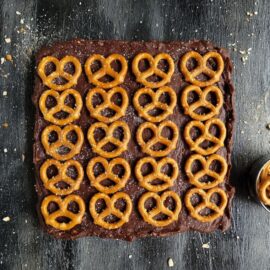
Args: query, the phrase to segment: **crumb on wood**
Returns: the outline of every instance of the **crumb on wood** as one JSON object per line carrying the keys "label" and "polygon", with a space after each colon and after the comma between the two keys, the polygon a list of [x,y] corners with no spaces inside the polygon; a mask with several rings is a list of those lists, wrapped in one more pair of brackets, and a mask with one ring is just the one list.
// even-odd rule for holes
{"label": "crumb on wood", "polygon": [[5,57],[6,60],[12,62],[13,60],[12,55],[11,54],[7,54]]}
{"label": "crumb on wood", "polygon": [[3,91],[3,96],[7,96],[7,91]]}
{"label": "crumb on wood", "polygon": [[172,258],[169,258],[167,262],[169,267],[173,267],[174,266],[174,262]]}
{"label": "crumb on wood", "polygon": [[25,160],[25,156],[26,155],[22,154],[22,158],[21,156],[23,163]]}
{"label": "crumb on wood", "polygon": [[210,243],[208,242],[209,243],[204,243],[202,246],[202,248],[207,249],[211,248],[210,247]]}
{"label": "crumb on wood", "polygon": [[132,257],[131,253],[128,257],[130,260]]}
{"label": "crumb on wood", "polygon": [[11,43],[11,38],[5,38],[5,42],[7,43]]}
{"label": "crumb on wood", "polygon": [[8,128],[9,126],[7,122],[6,122],[2,124],[3,129],[4,128]]}
{"label": "crumb on wood", "polygon": [[8,152],[7,148],[4,148],[3,152],[4,150],[4,153],[6,153]]}
{"label": "crumb on wood", "polygon": [[267,123],[266,125],[266,129],[270,130],[270,123]]}
{"label": "crumb on wood", "polygon": [[10,217],[8,216],[4,217],[2,220],[5,222],[9,222],[10,221]]}

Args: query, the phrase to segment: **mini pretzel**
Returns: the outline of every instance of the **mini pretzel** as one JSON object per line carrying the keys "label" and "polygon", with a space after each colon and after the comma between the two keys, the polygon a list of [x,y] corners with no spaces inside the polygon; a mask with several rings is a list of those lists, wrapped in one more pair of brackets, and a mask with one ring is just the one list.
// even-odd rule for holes
{"label": "mini pretzel", "polygon": [[[87,59],[85,65],[85,72],[87,76],[90,83],[92,83],[97,86],[103,88],[111,88],[116,86],[124,82],[128,67],[126,59],[122,55],[118,54],[112,54],[106,58],[103,56],[99,54],[94,54]],[[119,61],[121,64],[121,69],[119,72],[113,69],[111,65],[112,61]],[[101,63],[101,67],[98,71],[94,72],[92,72],[91,65],[97,61]],[[114,79],[113,80],[109,82],[104,82],[100,81],[100,79],[107,75]]]}
{"label": "mini pretzel", "polygon": [[[45,149],[46,153],[51,156],[58,160],[67,160],[72,158],[80,152],[84,140],[84,136],[82,131],[80,127],[76,125],[70,124],[61,129],[59,126],[53,125],[47,126],[43,131],[41,136],[41,140],[42,144]],[[77,136],[77,142],[73,144],[72,142],[68,140],[67,135],[71,132],[75,132]],[[58,137],[57,141],[56,141],[52,143],[49,142],[49,136],[52,132],[56,132]],[[59,148],[62,147],[67,147],[70,151],[66,154],[60,154],[59,152]]]}
{"label": "mini pretzel", "polygon": [[[133,101],[135,109],[138,111],[139,116],[144,118],[148,121],[153,122],[159,122],[163,120],[169,115],[173,113],[174,108],[176,104],[177,98],[175,92],[172,88],[165,86],[160,88],[155,92],[149,88],[142,88],[138,90],[135,94]],[[152,101],[153,102],[149,103],[145,106],[141,105],[139,100],[142,95],[147,95],[151,97]],[[165,93],[169,94],[170,99],[170,103],[169,104],[159,101],[160,97]],[[158,109],[162,110],[162,113],[156,116],[152,116],[150,113],[153,109]]]}
{"label": "mini pretzel", "polygon": [[[46,224],[51,226],[55,228],[56,229],[66,231],[64,230],[69,230],[76,226],[76,225],[81,224],[85,211],[85,205],[83,200],[80,196],[76,195],[69,195],[63,199],[61,197],[53,195],[49,195],[43,199],[41,206],[41,212],[44,218]],[[68,207],[71,202],[75,202],[79,208],[79,209],[78,213],[74,213],[68,209]],[[59,209],[51,213],[49,213],[48,208],[48,207],[50,203],[55,203],[58,205]],[[70,220],[68,223],[62,222],[56,220],[61,217],[65,217],[69,219]]]}
{"label": "mini pretzel", "polygon": [[[157,227],[162,227],[167,226],[173,222],[178,220],[178,217],[182,207],[181,201],[179,197],[175,192],[171,191],[165,191],[160,197],[157,193],[151,192],[144,193],[141,197],[139,201],[138,206],[139,211],[145,222]],[[145,208],[145,202],[149,199],[154,199],[156,203],[156,207],[154,208],[149,211]],[[166,205],[165,207],[165,202],[168,198],[172,198],[174,201],[175,205],[175,209],[173,210],[169,209]],[[155,217],[160,214],[167,215],[167,219],[161,220],[155,219]]]}
{"label": "mini pretzel", "polygon": [[266,205],[270,205],[270,178],[265,178],[267,179],[261,180],[261,182],[259,183],[258,190],[258,194],[261,201]]}
{"label": "mini pretzel", "polygon": [[[218,115],[223,105],[223,96],[221,91],[218,87],[214,86],[209,86],[203,90],[199,87],[194,85],[188,85],[184,90],[181,97],[181,102],[184,109],[185,114],[189,115],[192,118],[196,120],[203,121],[207,120],[213,117]],[[189,95],[191,92],[195,92],[199,97],[199,100],[191,104],[188,103]],[[217,104],[215,105],[211,103],[211,102],[207,100],[207,96],[211,93],[215,94],[217,100]],[[209,110],[209,112],[202,114],[197,113],[196,110],[200,108],[202,108],[201,107]]]}
{"label": "mini pretzel", "polygon": [[[39,106],[45,120],[46,120],[57,125],[65,125],[70,123],[76,120],[80,117],[80,112],[82,108],[82,99],[80,95],[76,90],[72,89],[67,89],[69,90],[66,90],[60,94],[57,91],[53,90],[48,90],[44,92],[43,93],[40,98],[39,102]],[[72,95],[75,100],[75,108],[73,108],[65,104],[65,99],[70,95]],[[46,101],[49,96],[53,96],[56,101],[56,106],[49,108],[46,107]],[[55,114],[62,111],[68,114],[67,118],[61,119],[57,118],[56,119]]]}
{"label": "mini pretzel", "polygon": [[[128,163],[125,159],[121,158],[116,158],[112,160],[109,162],[104,158],[100,157],[96,157],[92,159],[91,159],[87,167],[86,172],[90,181],[92,186],[93,186],[99,191],[108,194],[114,193],[118,191],[125,186],[130,176],[130,167]],[[113,168],[118,165],[120,165],[123,167],[125,171],[123,176],[121,177],[116,174],[113,172]],[[103,173],[98,175],[97,177],[95,174],[95,165],[99,163],[103,166],[104,171]],[[114,183],[114,185],[110,186],[105,186],[101,183],[107,179],[108,179]]]}
{"label": "mini pretzel", "polygon": [[[160,157],[168,155],[171,151],[175,149],[176,147],[178,136],[178,130],[177,126],[171,121],[168,120],[161,122],[158,127],[154,124],[149,122],[145,122],[139,126],[139,127],[136,134],[137,141],[138,143],[141,147],[143,152],[148,154],[152,156],[153,157]],[[167,127],[173,130],[173,136],[171,140],[167,138],[162,135],[162,131],[166,126]],[[154,135],[149,141],[145,142],[143,138],[143,133],[146,129],[150,129],[154,134]],[[166,148],[162,150],[153,150],[152,148],[155,144],[160,143],[167,147]]]}
{"label": "mini pretzel", "polygon": [[[86,105],[92,117],[93,117],[100,121],[105,123],[109,123],[113,122],[117,120],[121,117],[124,116],[128,105],[128,96],[126,92],[123,88],[119,87],[114,87],[107,92],[100,88],[95,88],[90,90],[87,95],[86,100]],[[92,103],[93,97],[98,94],[102,96],[103,102],[95,107]],[[114,103],[111,99],[115,94],[120,94],[121,96],[122,101],[120,106]],[[115,113],[114,115],[110,117],[102,115],[102,111],[106,110],[104,109],[109,109],[114,111]]]}
{"label": "mini pretzel", "polygon": [[[76,190],[78,190],[83,179],[84,173],[82,166],[78,161],[73,160],[69,160],[63,163],[60,163],[59,161],[52,159],[47,159],[42,165],[40,169],[40,177],[43,182],[45,188],[49,190],[53,193],[57,195],[67,195],[71,193]],[[48,168],[52,166],[56,167],[58,172],[57,175],[56,175],[51,178],[48,177],[47,172]],[[68,170],[71,167],[75,167],[75,168],[77,172],[77,177],[74,179],[67,174]],[[62,189],[56,186],[61,182],[64,182],[68,187],[69,188],[64,188]]]}
{"label": "mini pretzel", "polygon": [[[130,139],[130,131],[128,125],[124,122],[120,121],[116,121],[109,126],[101,122],[97,122],[90,126],[87,136],[89,142],[92,147],[92,150],[96,153],[106,158],[113,158],[120,155],[122,152],[126,151],[128,143]],[[99,141],[97,142],[95,138],[95,131],[98,129],[102,129],[106,134],[106,136]],[[120,140],[114,137],[114,131],[118,128],[122,128],[123,130],[123,138],[124,139]],[[107,143],[110,143],[117,147],[112,151],[109,152],[102,149]]]}
{"label": "mini pretzel", "polygon": [[[200,154],[203,155],[209,155],[214,153],[220,148],[224,146],[224,141],[226,137],[226,128],[224,124],[220,119],[215,118],[207,120],[205,123],[203,123],[199,121],[192,121],[187,124],[184,130],[184,137],[189,146],[191,151],[195,151]],[[190,133],[191,129],[197,127],[201,132],[200,136],[194,140],[191,137]],[[210,128],[213,124],[214,125],[218,127],[220,133],[218,137],[215,136],[210,133]],[[208,141],[212,143],[214,144],[205,149],[201,146],[200,146],[204,141]]]}
{"label": "mini pretzel", "polygon": [[[107,195],[102,193],[98,193],[94,195],[90,201],[89,208],[91,214],[94,220],[95,224],[109,230],[115,229],[119,228],[129,221],[129,217],[131,213],[132,209],[132,203],[131,199],[128,194],[127,194],[123,192],[119,192],[114,194],[111,198]],[[98,200],[102,200],[106,203],[106,207],[103,211],[99,213],[96,209],[96,205]],[[115,205],[118,200],[122,200],[125,201],[126,207],[124,211],[122,211],[119,209],[115,207]],[[106,221],[106,218],[111,215],[112,215],[120,219],[115,222],[111,223]]]}
{"label": "mini pretzel", "polygon": [[[215,52],[209,52],[202,56],[198,53],[194,51],[190,51],[183,56],[181,61],[180,62],[180,68],[186,80],[187,81],[191,83],[200,87],[204,87],[209,86],[214,84],[220,80],[220,77],[224,69],[224,62],[222,57],[219,53]],[[207,66],[207,63],[210,58],[212,58],[216,60],[217,66],[217,70],[214,70]],[[187,67],[187,64],[190,59],[195,59],[197,63],[197,65],[194,69],[190,71]],[[204,81],[202,81],[197,78],[200,74],[204,74],[208,76],[209,78],[208,80]]]}
{"label": "mini pretzel", "polygon": [[[44,84],[50,88],[55,90],[62,91],[71,87],[77,84],[78,79],[80,76],[82,71],[80,62],[76,57],[70,56],[66,56],[60,60],[52,56],[43,57],[39,64],[37,69],[38,73]],[[56,70],[51,73],[48,76],[46,73],[46,67],[49,63],[53,63],[55,66]],[[69,63],[73,63],[75,70],[74,74],[69,73],[64,70],[65,66]],[[68,82],[66,83],[61,85],[54,83],[54,80],[58,78],[62,78],[64,79]]]}
{"label": "mini pretzel", "polygon": [[[171,79],[171,78],[174,72],[174,62],[172,58],[169,54],[163,53],[158,54],[154,57],[148,53],[138,53],[140,54],[136,55],[132,63],[132,69],[134,74],[135,74],[137,82],[141,83],[145,86],[151,88],[157,88],[163,86],[172,80]],[[166,60],[169,66],[168,72],[167,73],[161,70],[158,66],[158,65],[161,60]],[[139,64],[141,60],[147,60],[149,64],[149,68],[148,69],[144,71],[140,71]],[[154,75],[158,76],[161,80],[157,82],[151,82],[147,80],[150,76]]]}
{"label": "mini pretzel", "polygon": [[[226,161],[222,156],[215,154],[213,154],[206,159],[206,158],[198,154],[195,154],[190,156],[185,165],[185,171],[189,179],[189,182],[199,188],[205,189],[209,189],[216,186],[224,181],[224,177],[226,176],[228,166]],[[202,167],[202,169],[195,173],[192,172],[192,166],[195,161],[199,161]],[[219,173],[211,169],[211,164],[216,161],[221,165],[221,169]],[[206,182],[202,182],[199,180],[205,176],[207,176],[211,177],[212,181]]]}
{"label": "mini pretzel", "polygon": [[[227,202],[227,196],[224,190],[221,189],[217,187],[216,187],[207,191],[207,192],[199,188],[193,188],[188,191],[185,197],[185,204],[191,216],[199,221],[204,222],[211,222],[222,216],[224,213],[224,209],[226,208]],[[200,196],[202,201],[200,203],[195,206],[192,203],[192,198],[195,194]],[[211,197],[215,194],[218,194],[221,200],[220,204],[219,205],[211,201]],[[202,210],[206,209],[206,208],[211,210],[213,212],[207,215],[202,215],[201,212]]]}
{"label": "mini pretzel", "polygon": [[[137,162],[137,163],[135,167],[135,174],[137,179],[138,179],[140,186],[141,186],[146,189],[153,192],[159,192],[164,190],[172,186],[174,182],[178,175],[178,166],[175,160],[171,158],[166,157],[157,162],[154,158],[150,157],[146,157],[141,159]],[[142,173],[142,167],[146,164],[150,164],[153,170],[150,174],[144,175]],[[162,172],[162,168],[166,165],[171,165],[172,167],[172,171],[171,175],[168,175]],[[161,184],[154,185],[152,182],[157,179],[163,182]]]}

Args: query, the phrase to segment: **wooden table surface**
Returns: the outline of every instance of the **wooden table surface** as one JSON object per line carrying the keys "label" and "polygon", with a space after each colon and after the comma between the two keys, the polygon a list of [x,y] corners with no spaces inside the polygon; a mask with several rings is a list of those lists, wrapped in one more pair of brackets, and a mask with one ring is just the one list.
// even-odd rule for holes
{"label": "wooden table surface", "polygon": [[[270,0],[226,0],[161,1],[141,0],[66,1],[26,0],[0,0],[0,174],[0,269],[101,269],[169,269],[167,259],[172,258],[175,269],[270,269],[270,215],[250,198],[247,188],[248,174],[249,167],[256,158],[270,151],[270,131],[265,127],[270,120]],[[64,40],[76,37],[92,39],[169,40],[207,39],[229,49],[235,66],[234,79],[236,90],[236,101],[237,119],[233,157],[233,168],[231,180],[237,191],[233,206],[233,218],[232,227],[225,233],[218,232],[212,234],[186,233],[164,238],[151,238],[139,240],[132,243],[94,238],[86,238],[73,241],[56,240],[42,232],[38,226],[35,209],[36,197],[34,189],[34,179],[32,157],[33,118],[34,114],[31,96],[33,90],[34,56],[39,47],[55,40]],[[13,63],[7,61],[3,63],[3,57],[7,54],[13,55]]]}

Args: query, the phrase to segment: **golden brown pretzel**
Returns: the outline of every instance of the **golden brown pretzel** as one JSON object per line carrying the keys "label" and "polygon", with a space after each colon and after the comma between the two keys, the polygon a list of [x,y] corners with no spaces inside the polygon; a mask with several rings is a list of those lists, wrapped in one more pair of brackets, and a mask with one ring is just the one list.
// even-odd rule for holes
{"label": "golden brown pretzel", "polygon": [[265,179],[260,181],[260,182],[257,189],[258,189],[258,194],[261,201],[266,205],[270,205],[270,179],[269,177]]}

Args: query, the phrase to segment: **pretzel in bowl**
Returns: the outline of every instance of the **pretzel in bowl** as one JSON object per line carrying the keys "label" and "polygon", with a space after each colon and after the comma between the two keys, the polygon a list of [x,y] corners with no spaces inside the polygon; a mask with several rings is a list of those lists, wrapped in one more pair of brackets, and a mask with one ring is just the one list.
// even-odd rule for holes
{"label": "pretzel in bowl", "polygon": [[[195,85],[189,85],[183,90],[181,98],[181,102],[184,109],[184,113],[188,115],[192,118],[196,120],[203,121],[207,120],[218,115],[223,105],[223,95],[221,91],[218,87],[214,86],[209,86],[202,90],[201,88]],[[191,104],[187,101],[189,101],[189,97],[191,93],[195,93],[198,95],[199,99]],[[212,104],[211,101],[208,101],[207,98],[209,94],[214,94],[216,99],[216,104]],[[201,113],[196,112],[196,111],[201,108],[205,109],[208,111],[201,114]]]}
{"label": "pretzel in bowl", "polygon": [[[103,157],[108,158],[113,158],[120,155],[123,152],[127,150],[127,146],[130,139],[130,131],[128,126],[125,122],[121,121],[115,121],[115,122],[108,126],[107,124],[101,122],[97,122],[90,126],[87,135],[88,140],[91,146],[93,151]],[[95,133],[99,128],[105,132],[105,136],[101,140],[97,141],[95,137]],[[123,130],[123,138],[119,139],[114,137],[114,132],[119,128]],[[114,145],[115,149],[108,151],[107,151],[102,148],[108,144],[110,144]]]}
{"label": "pretzel in bowl", "polygon": [[[227,200],[228,202],[227,196],[224,190],[220,188],[217,187],[210,189],[207,192],[199,188],[193,188],[189,190],[186,194],[185,199],[185,204],[191,216],[199,221],[204,222],[211,222],[222,216],[227,205]],[[212,197],[214,194],[219,196],[220,200],[220,202],[218,203],[211,201]],[[193,204],[193,196],[198,196],[201,200],[198,204],[194,205]],[[211,211],[211,212],[205,215],[202,214],[202,211],[207,209]]]}
{"label": "pretzel in bowl", "polygon": [[[214,153],[220,148],[224,146],[224,141],[226,137],[226,128],[224,124],[221,120],[216,118],[212,118],[203,123],[199,121],[190,121],[185,127],[184,132],[184,136],[185,140],[190,147],[190,150],[198,153],[202,155],[209,155]],[[196,128],[199,129],[201,134],[195,139],[193,139],[190,133],[192,128]],[[213,125],[219,128],[219,132],[218,136],[211,134],[210,129]],[[202,143],[207,141],[212,143],[213,144],[207,147],[201,146]]]}
{"label": "pretzel in bowl", "polygon": [[[48,126],[42,131],[41,140],[42,144],[47,154],[58,160],[62,160],[61,161],[70,159],[74,157],[75,155],[79,154],[84,140],[84,136],[82,131],[80,127],[76,125],[70,124],[61,129],[59,126],[53,125]],[[76,134],[76,141],[74,144],[73,142],[69,140],[68,136],[71,132]],[[57,135],[57,140],[53,142],[50,142],[50,137],[52,133],[56,133]],[[63,148],[68,149],[68,152],[64,151],[65,152],[61,153],[61,148]]]}
{"label": "pretzel in bowl", "polygon": [[[159,88],[156,92],[149,88],[142,88],[137,91],[136,92],[133,99],[133,104],[139,115],[139,116],[144,118],[148,121],[153,122],[159,122],[163,120],[168,116],[173,113],[174,108],[176,104],[177,98],[175,91],[171,88],[167,86],[164,86]],[[146,95],[151,97],[152,101],[144,106],[143,107],[140,103],[140,98],[142,95]],[[160,101],[160,97],[165,94],[169,95],[170,100],[168,105],[166,102],[164,102]],[[161,110],[161,113],[156,116],[150,114],[151,111],[156,109]]]}
{"label": "pretzel in bowl", "polygon": [[[49,195],[43,199],[41,206],[41,212],[46,224],[51,226],[56,229],[64,231],[71,229],[82,222],[82,219],[85,213],[85,205],[83,200],[80,196],[76,195],[69,195],[63,199],[61,197],[53,195]],[[48,208],[51,203],[57,204],[58,208],[56,211],[49,213]],[[71,203],[76,203],[78,210],[76,214],[68,208]],[[70,222],[59,222],[58,219],[62,217],[67,218]]]}
{"label": "pretzel in bowl", "polygon": [[[158,88],[165,85],[171,81],[171,78],[174,72],[174,61],[170,55],[165,53],[161,53],[157,55],[154,57],[148,53],[138,53],[140,54],[136,55],[132,63],[132,70],[134,74],[136,77],[137,82],[141,83],[145,86],[151,88]],[[141,60],[146,60],[149,64],[149,68],[143,71],[140,70],[139,65]],[[158,67],[159,62],[164,60],[167,62],[168,66],[168,71],[166,72],[162,70]],[[154,75],[160,78],[160,80],[156,82],[152,81],[148,81],[149,78]]]}
{"label": "pretzel in bowl", "polygon": [[[137,162],[137,163],[135,167],[135,174],[140,186],[141,186],[149,191],[155,192],[159,192],[164,190],[172,186],[174,182],[178,175],[178,166],[175,160],[171,158],[167,157],[164,158],[158,161],[151,157],[146,157],[141,159]],[[151,164],[152,169],[151,173],[145,175],[142,171],[143,166],[147,164]],[[163,172],[163,168],[167,165],[171,166],[172,170],[173,171],[169,174]],[[154,184],[155,179],[162,182],[159,184]]]}
{"label": "pretzel in bowl", "polygon": [[[219,81],[222,73],[224,69],[224,62],[222,57],[219,53],[215,52],[209,52],[202,56],[198,52],[192,51],[185,53],[180,62],[180,67],[181,71],[185,77],[186,81],[190,82],[191,83],[200,87],[204,87],[212,85]],[[196,62],[196,67],[191,70],[189,70],[187,66],[188,62],[193,58]],[[215,70],[209,67],[208,64],[209,59],[214,59],[216,62],[217,66]],[[199,74],[200,75],[203,74],[207,76],[209,78],[206,80],[202,80],[198,79]]]}
{"label": "pretzel in bowl", "polygon": [[[55,90],[62,91],[71,87],[77,84],[78,78],[80,77],[82,70],[80,62],[76,57],[72,56],[66,56],[59,60],[56,58],[52,56],[43,57],[39,64],[37,69],[38,73],[44,84],[50,88]],[[65,71],[65,66],[70,63],[74,66],[75,72],[72,74]],[[55,66],[55,70],[49,74],[47,76],[46,71],[46,67],[48,64],[52,64]],[[59,78],[63,79],[67,82],[63,84],[58,84],[54,82]]]}
{"label": "pretzel in bowl", "polygon": [[266,205],[270,205],[270,162],[267,162],[265,166],[263,168],[260,175],[260,180],[257,187],[257,192],[261,201]]}
{"label": "pretzel in bowl", "polygon": [[[173,150],[176,148],[177,141],[179,135],[177,126],[171,121],[167,120],[166,120],[162,122],[157,126],[154,124],[149,122],[145,122],[139,126],[139,127],[136,134],[137,141],[138,143],[141,147],[143,152],[152,156],[153,157],[162,157],[167,155]],[[143,137],[143,133],[148,129],[153,132],[153,136],[146,142]],[[169,128],[172,132],[173,133],[172,138],[166,138],[162,133],[162,132],[164,128]],[[158,144],[162,144],[166,148],[158,150],[153,149],[153,147]]]}
{"label": "pretzel in bowl", "polygon": [[[90,83],[92,83],[97,86],[103,88],[112,88],[124,82],[128,67],[125,57],[119,54],[112,54],[106,58],[103,56],[99,54],[94,54],[87,59],[85,65],[85,72],[87,76]],[[113,61],[117,61],[121,63],[121,67],[120,71],[116,71],[111,65]],[[99,62],[101,64],[101,68],[94,72],[92,70],[92,66],[95,62]],[[112,81],[106,82],[102,82],[101,79],[106,76],[110,76],[112,79]]]}
{"label": "pretzel in bowl", "polygon": [[[139,200],[138,207],[138,209],[145,222],[146,222],[156,227],[162,227],[167,226],[173,222],[178,220],[178,217],[182,207],[181,201],[179,197],[175,192],[171,191],[165,191],[160,197],[157,193],[151,192],[144,193]],[[150,199],[155,200],[156,206],[150,210],[147,210],[145,206],[146,201]],[[174,202],[174,209],[172,210],[164,203],[170,198],[172,198]],[[157,216],[161,214],[165,215],[167,219],[158,219]]]}
{"label": "pretzel in bowl", "polygon": [[[128,163],[125,159],[121,158],[116,158],[108,162],[105,158],[101,157],[96,157],[91,159],[87,166],[86,172],[92,186],[93,186],[99,191],[107,194],[111,194],[116,192],[118,191],[125,186],[130,176],[130,167]],[[124,170],[124,172],[122,176],[120,176],[116,173],[114,172],[114,168],[118,167],[116,166],[121,166]],[[95,167],[98,163],[99,164],[101,165],[104,171],[96,176],[95,172]],[[114,185],[107,186],[101,183],[106,180],[110,180],[113,184]]]}
{"label": "pretzel in bowl", "polygon": [[[39,107],[44,117],[44,119],[54,124],[59,125],[65,125],[70,123],[76,120],[80,117],[80,114],[83,104],[81,96],[78,91],[77,91],[73,89],[67,89],[60,94],[57,91],[53,90],[48,90],[44,92],[43,93],[40,98],[39,103]],[[56,100],[56,104],[55,106],[51,108],[47,108],[46,103],[48,97],[52,97]],[[72,96],[75,100],[75,104],[74,108],[71,107],[65,104],[65,102],[68,96]],[[68,116],[62,119],[63,118],[58,118],[54,115],[61,112],[65,112]]]}
{"label": "pretzel in bowl", "polygon": [[[86,97],[86,105],[89,111],[91,116],[102,122],[107,123],[111,123],[117,120],[121,117],[125,115],[128,104],[128,96],[126,92],[123,88],[119,87],[114,87],[107,92],[103,89],[99,88],[90,89]],[[112,97],[116,94],[120,94],[121,96],[121,105],[116,104],[112,101]],[[95,95],[100,95],[102,98],[102,103],[95,106],[93,104],[93,99]],[[107,116],[101,113],[107,109],[111,109],[114,113],[115,114],[112,116]]]}
{"label": "pretzel in bowl", "polygon": [[[132,203],[131,199],[128,194],[123,192],[119,192],[110,197],[103,193],[98,193],[93,196],[90,201],[89,207],[90,213],[93,219],[95,224],[109,230],[115,229],[119,228],[129,221],[129,217],[132,211]],[[101,212],[96,209],[99,200],[104,201],[106,206]],[[125,201],[125,208],[126,209],[122,210],[116,207],[117,202],[121,201]],[[117,220],[113,222],[109,222],[106,220],[109,216],[113,216],[117,218]]]}

